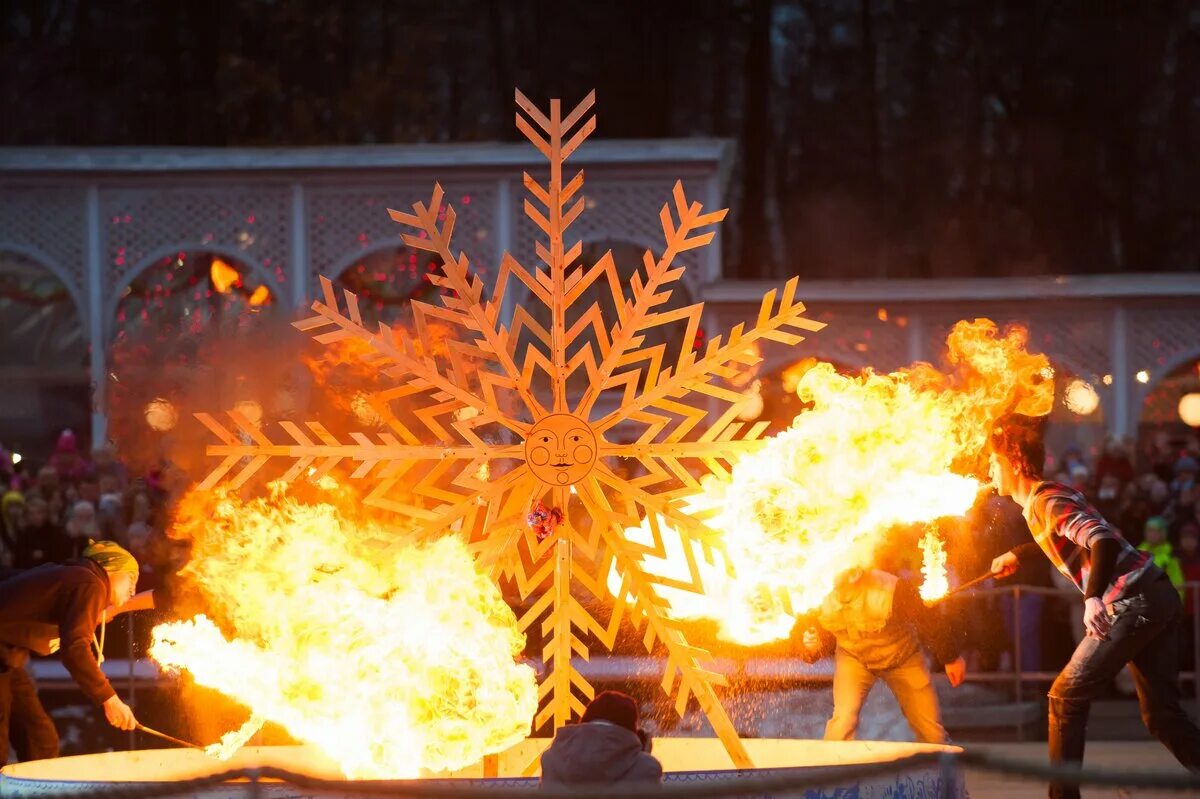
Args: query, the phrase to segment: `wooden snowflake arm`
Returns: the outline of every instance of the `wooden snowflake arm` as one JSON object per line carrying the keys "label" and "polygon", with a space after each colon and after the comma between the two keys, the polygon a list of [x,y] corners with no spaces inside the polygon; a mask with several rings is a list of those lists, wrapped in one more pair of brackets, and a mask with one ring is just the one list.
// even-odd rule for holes
{"label": "wooden snowflake arm", "polygon": [[[749,433],[746,437],[734,440],[698,441],[688,441],[665,443],[603,444],[598,450],[600,457],[611,456],[626,458],[654,458],[658,459],[701,458],[712,457],[726,459],[735,459],[739,456],[759,450],[766,442],[752,437],[753,433]],[[753,429],[765,429],[768,423],[756,423]],[[730,426],[727,430],[736,431],[737,426]]]}
{"label": "wooden snowflake arm", "polygon": [[794,298],[799,277],[794,277],[785,284],[783,295],[776,310],[776,293],[773,289],[764,296],[755,326],[746,331],[741,323],[730,331],[728,341],[723,343],[721,336],[715,337],[709,344],[702,359],[686,348],[680,355],[678,370],[665,369],[653,385],[647,384],[641,394],[604,417],[594,428],[600,433],[644,409],[689,391],[713,392],[714,388],[708,385],[714,376],[733,375],[735,370],[729,364],[755,359],[748,344],[764,340],[775,341],[792,347],[804,340],[803,336],[788,329],[816,332],[824,328],[826,324],[804,317],[805,305]]}
{"label": "wooden snowflake arm", "polygon": [[619,318],[613,329],[610,346],[598,369],[599,379],[590,384],[574,413],[586,418],[602,392],[609,387],[609,381],[613,373],[640,343],[639,333],[646,328],[683,319],[688,322],[683,341],[693,341],[698,329],[702,304],[660,313],[653,310],[668,301],[672,289],[664,288],[681,277],[685,269],[673,266],[675,258],[681,253],[710,243],[715,232],[696,233],[699,229],[717,224],[725,218],[727,209],[704,214],[701,203],[687,201],[682,184],[677,181],[672,192],[679,224],[674,223],[670,204],[664,204],[659,215],[666,243],[662,258],[656,259],[648,249],[643,255],[645,278],[636,272],[632,278],[633,303],[626,302],[622,292],[614,296]]}
{"label": "wooden snowflake arm", "polygon": [[[595,114],[588,114],[595,102],[595,92],[591,92],[564,118],[561,113],[561,101],[551,100],[548,116],[537,107],[519,89],[514,93],[519,111],[515,116],[516,126],[549,162],[550,179],[544,186],[527,173],[523,175],[524,186],[542,207],[544,212],[527,199],[524,204],[524,213],[546,236],[548,246],[538,241],[535,246],[536,255],[550,270],[550,282],[565,281],[565,271],[582,253],[582,243],[578,242],[569,250],[565,249],[565,232],[584,210],[584,199],[575,196],[583,186],[584,174],[581,169],[567,184],[563,184],[563,167],[567,159],[595,130]],[[521,110],[529,119],[522,117]]]}
{"label": "wooden snowflake arm", "polygon": [[[707,557],[711,558],[713,551],[724,552],[723,535],[705,524],[700,514],[690,513],[683,509],[685,499],[697,490],[690,486],[677,492],[665,493],[651,493],[638,486],[620,479],[602,464],[598,463],[595,476],[598,483],[609,486],[621,499],[632,507],[639,505],[648,512],[653,513],[671,525],[685,541],[699,545]],[[657,545],[652,549],[646,549],[646,554],[663,557]],[[639,514],[634,512],[628,514],[633,520],[628,526],[637,526]],[[690,578],[699,585],[699,574],[693,571]],[[639,545],[630,543],[630,547],[635,548]]]}
{"label": "wooden snowflake arm", "polygon": [[709,653],[688,643],[678,622],[670,618],[668,605],[654,590],[653,578],[642,568],[640,552],[630,547],[622,532],[623,526],[619,516],[614,517],[605,497],[585,484],[578,494],[588,507],[595,525],[601,525],[601,534],[623,578],[621,589],[614,601],[618,607],[628,604],[627,596],[633,598],[629,619],[645,618],[646,628],[643,643],[650,652],[656,641],[662,643],[667,655],[667,664],[661,685],[665,693],[676,696],[675,711],[682,717],[693,695],[739,768],[752,768],[752,762],[737,734],[736,730],[716,695],[715,686],[728,684],[726,678],[718,672],[703,667],[700,662],[711,660]]}
{"label": "wooden snowflake arm", "polygon": [[551,565],[552,585],[522,616],[518,624],[526,631],[541,618],[542,660],[548,671],[539,685],[539,703],[543,704],[535,717],[533,726],[536,731],[551,723],[557,728],[569,723],[573,717],[581,717],[586,707],[576,690],[589,700],[594,696],[594,687],[573,667],[573,654],[587,659],[587,646],[577,632],[587,614],[571,592],[573,559],[570,540],[564,537],[558,540]]}
{"label": "wooden snowflake arm", "polygon": [[442,262],[441,274],[429,276],[434,285],[450,290],[439,295],[445,309],[458,314],[457,321],[473,335],[482,351],[497,363],[502,373],[517,385],[517,392],[531,412],[536,415],[541,407],[529,387],[519,383],[520,374],[509,350],[509,333],[498,321],[503,298],[495,298],[489,303],[483,303],[484,284],[480,276],[471,274],[469,261],[464,251],[455,256],[450,243],[456,218],[453,207],[447,204],[443,223],[439,225],[438,217],[443,198],[443,189],[436,183],[429,203],[414,202],[412,215],[388,208],[392,220],[421,231],[421,235],[403,234],[402,239],[409,246],[436,254]]}
{"label": "wooden snowflake arm", "polygon": [[342,313],[332,281],[322,276],[323,301],[315,301],[311,306],[316,315],[294,322],[293,326],[302,331],[311,333],[317,342],[327,344],[352,338],[366,343],[374,355],[391,363],[383,373],[405,380],[409,386],[421,391],[433,390],[437,399],[451,398],[462,405],[473,408],[486,420],[504,425],[522,435],[525,425],[514,425],[511,420],[489,405],[469,388],[442,374],[430,352],[432,348],[428,341],[422,341],[419,349],[411,339],[400,339],[390,327],[381,323],[377,332],[373,332],[364,325],[358,305],[357,296],[349,290],[342,290],[347,312]]}
{"label": "wooden snowflake arm", "polygon": [[[206,490],[216,485],[241,461],[250,459],[230,482],[232,488],[240,487],[272,458],[290,459],[294,462],[281,479],[291,482],[312,467],[314,479],[322,477],[344,460],[358,461],[359,465],[352,475],[354,479],[367,477],[378,465],[402,462],[454,460],[477,457],[482,453],[477,447],[444,447],[425,445],[404,445],[389,433],[378,434],[375,441],[363,433],[350,433],[351,443],[341,442],[316,421],[307,423],[309,434],[292,422],[282,421],[279,426],[293,439],[291,443],[274,443],[264,431],[236,411],[228,411],[228,415],[235,425],[231,430],[208,413],[198,413],[194,416],[223,442],[207,446],[206,454],[224,458],[199,485],[199,489]],[[239,437],[239,432],[251,440],[248,444]]]}
{"label": "wooden snowflake arm", "polygon": [[595,114],[588,114],[594,103],[594,91],[589,93],[564,119],[560,100],[551,100],[549,114],[544,114],[518,90],[516,94],[516,125],[549,162],[550,172],[549,182],[543,185],[528,174],[524,173],[524,186],[545,211],[540,210],[529,198],[524,203],[525,214],[546,236],[547,243],[535,242],[535,253],[549,269],[549,291],[552,316],[550,328],[550,361],[554,412],[567,411],[566,389],[567,355],[566,314],[567,270],[582,253],[582,241],[577,241],[567,250],[565,242],[566,231],[582,212],[585,205],[583,197],[575,197],[583,186],[584,175],[581,169],[568,183],[563,183],[563,167],[566,160],[595,130]]}
{"label": "wooden snowflake arm", "polygon": [[[750,424],[740,421],[738,417],[747,399],[736,392],[707,383],[698,390],[730,403],[724,413],[704,429],[695,440],[683,440],[707,415],[703,409],[671,402],[661,402],[654,407],[659,410],[670,410],[674,415],[644,411],[629,417],[633,421],[646,424],[646,429],[636,442],[628,444],[602,444],[599,451],[600,455],[637,459],[651,469],[655,459],[664,463],[683,484],[699,490],[699,485],[680,463],[683,458],[698,459],[708,463],[723,461],[731,464],[747,453],[757,451],[763,444],[761,437],[768,427],[770,422],[761,421]],[[683,421],[675,425],[665,437],[661,435],[664,428],[681,417]],[[727,470],[722,468],[715,471],[723,475]],[[663,481],[649,481],[654,485]]]}

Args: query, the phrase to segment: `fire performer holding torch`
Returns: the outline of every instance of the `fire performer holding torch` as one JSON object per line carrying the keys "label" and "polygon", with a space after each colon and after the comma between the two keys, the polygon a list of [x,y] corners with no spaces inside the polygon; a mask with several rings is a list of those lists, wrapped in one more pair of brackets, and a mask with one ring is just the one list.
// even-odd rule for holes
{"label": "fire performer holding torch", "polygon": [[[998,493],[1011,498],[1021,506],[1033,540],[994,559],[991,570],[997,578],[1012,575],[1024,558],[1039,557],[1038,549],[1083,593],[1085,606],[1084,623],[1087,634],[1049,691],[1049,746],[1051,761],[1077,764],[1083,760],[1090,703],[1128,663],[1133,671],[1143,720],[1148,730],[1187,768],[1200,773],[1200,731],[1181,708],[1178,684],[1180,631],[1183,612],[1178,593],[1147,553],[1136,550],[1072,487],[1041,479],[1045,453],[1040,421],[1014,414],[1001,420],[991,436],[990,476]],[[1079,797],[1078,784],[1050,784],[1050,797]]]}
{"label": "fire performer holding torch", "polygon": [[[103,625],[106,607],[125,605],[133,595],[140,569],[134,556],[111,541],[97,541],[85,548],[82,559],[59,564],[51,563],[36,567],[0,583],[0,765],[8,758],[10,729],[16,736],[15,747],[22,760],[50,758],[58,755],[58,737],[53,723],[37,697],[35,686],[24,668],[30,652],[46,655],[61,647],[62,662],[85,695],[103,708],[108,722],[120,730],[133,730],[138,724],[131,709],[118,696],[99,666],[102,655]],[[98,642],[94,631],[101,626],[101,637]]]}
{"label": "fire performer holding torch", "polygon": [[936,632],[931,623],[940,619],[940,612],[926,607],[912,584],[884,571],[853,569],[839,577],[835,587],[817,612],[816,623],[803,633],[804,660],[811,662],[835,652],[835,669],[833,682],[834,710],[823,735],[826,740],[852,740],[856,733],[862,704],[877,680],[882,679],[891,689],[917,739],[924,743],[946,743],[948,739],[941,721],[940,709],[922,643],[928,644],[942,663],[952,686],[957,687],[965,678],[965,662],[943,632]]}

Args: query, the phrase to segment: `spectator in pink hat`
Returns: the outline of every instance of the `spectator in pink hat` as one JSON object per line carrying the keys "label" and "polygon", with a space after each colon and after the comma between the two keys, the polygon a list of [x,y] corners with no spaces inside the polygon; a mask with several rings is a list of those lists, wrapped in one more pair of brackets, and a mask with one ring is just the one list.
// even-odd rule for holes
{"label": "spectator in pink hat", "polygon": [[60,434],[56,444],[55,449],[49,460],[49,465],[53,467],[60,478],[69,482],[77,482],[90,473],[90,463],[80,455],[75,434],[71,429],[64,429]]}

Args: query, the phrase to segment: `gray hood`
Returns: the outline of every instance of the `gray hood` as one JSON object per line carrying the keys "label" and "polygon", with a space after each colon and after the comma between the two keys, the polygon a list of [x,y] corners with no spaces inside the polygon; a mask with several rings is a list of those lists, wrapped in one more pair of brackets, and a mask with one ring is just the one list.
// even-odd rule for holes
{"label": "gray hood", "polygon": [[558,730],[551,745],[541,756],[542,778],[543,783],[572,784],[593,784],[626,781],[659,781],[662,774],[661,766],[655,758],[642,751],[640,738],[629,729],[605,722],[590,722],[564,726]]}

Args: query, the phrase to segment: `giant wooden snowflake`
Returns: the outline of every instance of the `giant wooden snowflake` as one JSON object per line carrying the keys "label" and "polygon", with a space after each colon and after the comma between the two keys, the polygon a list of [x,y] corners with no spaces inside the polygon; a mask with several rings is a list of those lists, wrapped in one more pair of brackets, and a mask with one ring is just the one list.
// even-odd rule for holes
{"label": "giant wooden snowflake", "polygon": [[[355,295],[322,278],[323,298],[312,304],[313,315],[294,324],[324,344],[353,340],[361,357],[376,368],[384,385],[371,401],[385,422],[384,429],[336,437],[318,422],[279,424],[288,440],[274,438],[234,411],[230,427],[205,413],[197,416],[222,442],[208,447],[208,454],[224,458],[201,485],[210,488],[241,464],[231,483],[239,487],[272,458],[291,459],[285,481],[355,463],[351,478],[373,482],[365,502],[407,516],[419,535],[464,534],[494,578],[516,586],[526,607],[519,624],[543,642],[544,673],[535,728],[562,725],[581,712],[594,690],[571,661],[588,657],[590,640],[612,648],[622,620],[630,621],[650,652],[658,645],[667,657],[662,685],[682,715],[693,696],[740,767],[751,763],[714,689],[725,679],[711,669],[711,655],[689,644],[658,588],[705,590],[695,561],[687,581],[658,576],[642,568],[642,556],[663,557],[663,535],[679,535],[688,557],[711,556],[721,543],[709,526],[681,508],[706,473],[725,478],[739,455],[757,446],[767,423],[739,422],[743,395],[721,382],[759,359],[756,341],[771,340],[792,345],[824,325],[804,317],[804,305],[795,300],[796,278],[764,297],[754,327],[739,325],[696,352],[692,346],[644,345],[648,331],[674,324],[689,345],[700,331],[702,304],[664,310],[683,268],[674,264],[681,253],[708,244],[726,211],[707,212],[686,198],[680,182],[659,215],[666,244],[660,256],[646,250],[641,271],[623,280],[609,251],[592,265],[581,264],[582,243],[566,244],[566,232],[584,210],[582,170],[564,180],[564,163],[595,129],[592,92],[564,118],[557,99],[544,114],[518,91],[516,126],[550,163],[547,182],[525,173],[525,213],[545,236],[535,246],[540,265],[529,270],[506,253],[491,293],[451,241],[456,216],[437,185],[428,203],[416,202],[409,213],[390,210],[391,218],[413,230],[402,241],[439,258],[440,305],[413,301],[413,330],[364,324]],[[567,521],[541,541],[524,520],[537,501],[569,511]],[[632,544],[623,533],[649,517],[654,545]],[[596,293],[609,294],[617,319],[605,320]],[[605,584],[614,562],[624,583],[614,596]],[[505,296],[515,289],[525,298],[507,318]],[[637,463],[642,474],[629,477],[627,466]]]}

